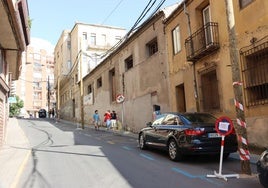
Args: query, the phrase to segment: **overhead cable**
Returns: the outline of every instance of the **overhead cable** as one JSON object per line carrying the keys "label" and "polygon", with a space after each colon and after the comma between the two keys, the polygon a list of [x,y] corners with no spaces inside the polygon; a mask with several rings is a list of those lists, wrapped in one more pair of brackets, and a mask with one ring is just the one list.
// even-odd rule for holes
{"label": "overhead cable", "polygon": [[[146,6],[143,10],[142,12],[134,24],[124,37],[117,43],[103,54],[100,56],[104,57],[107,56],[110,52],[114,51],[123,41],[125,41],[136,28],[137,26],[148,13],[156,2],[158,0],[149,0],[149,1]],[[162,2],[161,6],[163,4]]]}
{"label": "overhead cable", "polygon": [[104,20],[101,24],[102,26],[105,22],[105,21],[109,19],[110,17],[115,11],[124,0],[121,0],[110,13]]}

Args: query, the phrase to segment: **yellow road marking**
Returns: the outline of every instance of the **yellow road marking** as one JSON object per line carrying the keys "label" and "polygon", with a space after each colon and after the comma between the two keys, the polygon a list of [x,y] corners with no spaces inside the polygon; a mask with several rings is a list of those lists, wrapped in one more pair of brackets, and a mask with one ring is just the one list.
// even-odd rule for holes
{"label": "yellow road marking", "polygon": [[31,152],[32,151],[28,151],[28,152],[21,165],[20,166],[20,167],[17,173],[13,182],[10,187],[11,188],[16,188],[20,178],[23,172],[27,162],[30,156]]}
{"label": "yellow road marking", "polygon": [[107,143],[111,144],[115,144],[115,143],[111,141],[107,141]]}

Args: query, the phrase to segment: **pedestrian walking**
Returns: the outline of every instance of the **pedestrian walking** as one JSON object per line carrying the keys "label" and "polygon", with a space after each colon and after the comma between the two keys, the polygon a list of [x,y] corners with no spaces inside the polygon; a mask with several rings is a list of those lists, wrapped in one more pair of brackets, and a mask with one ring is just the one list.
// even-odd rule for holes
{"label": "pedestrian walking", "polygon": [[104,115],[104,121],[106,125],[106,128],[109,129],[110,129],[111,121],[111,115],[110,110],[107,110]]}
{"label": "pedestrian walking", "polygon": [[55,111],[53,107],[52,112],[52,118],[56,117],[55,116]]}
{"label": "pedestrian walking", "polygon": [[100,120],[99,113],[98,115],[98,110],[95,110],[95,113],[93,115],[94,127],[95,125],[95,130],[99,130],[99,126],[101,121]]}
{"label": "pedestrian walking", "polygon": [[111,114],[111,126],[112,128],[116,128],[117,126],[116,122],[117,124],[117,113],[113,110]]}

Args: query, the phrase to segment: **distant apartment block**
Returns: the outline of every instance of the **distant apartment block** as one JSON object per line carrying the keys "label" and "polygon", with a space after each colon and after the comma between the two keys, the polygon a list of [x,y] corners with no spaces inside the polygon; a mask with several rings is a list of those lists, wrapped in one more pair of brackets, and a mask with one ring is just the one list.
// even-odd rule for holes
{"label": "distant apartment block", "polygon": [[[56,99],[54,89],[53,90],[54,82],[54,55],[46,49],[41,49],[43,48],[39,46],[29,45],[25,51],[22,56],[22,61],[21,74],[18,81],[16,81],[15,90],[16,94],[24,101],[24,107],[23,111],[21,115],[28,117],[31,113],[34,117],[38,117],[38,111],[41,109],[46,109],[47,111],[52,110],[55,106]],[[53,52],[53,49],[49,50]]]}

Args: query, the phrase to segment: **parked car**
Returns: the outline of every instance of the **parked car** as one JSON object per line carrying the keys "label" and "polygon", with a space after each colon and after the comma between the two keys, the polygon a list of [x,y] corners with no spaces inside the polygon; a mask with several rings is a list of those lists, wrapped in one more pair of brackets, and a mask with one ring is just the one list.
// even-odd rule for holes
{"label": "parked car", "polygon": [[257,170],[260,183],[266,188],[268,188],[268,149],[266,149],[261,155],[258,161],[257,162]]}
{"label": "parked car", "polygon": [[40,109],[38,112],[38,117],[41,118],[46,118],[47,113],[45,109]]}
{"label": "parked car", "polygon": [[[144,149],[152,147],[167,150],[170,158],[172,161],[182,160],[185,155],[220,154],[221,146],[221,136],[216,132],[215,127],[215,123],[217,119],[209,113],[165,113],[158,117],[153,123],[149,122],[146,128],[141,129],[139,133],[139,145],[140,149]],[[224,153],[223,155],[224,159],[228,158],[229,154],[237,151],[238,144],[237,143],[237,139],[234,129],[231,134],[225,136]]]}

